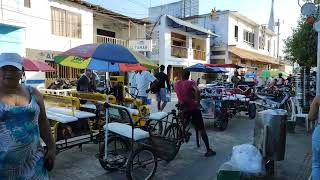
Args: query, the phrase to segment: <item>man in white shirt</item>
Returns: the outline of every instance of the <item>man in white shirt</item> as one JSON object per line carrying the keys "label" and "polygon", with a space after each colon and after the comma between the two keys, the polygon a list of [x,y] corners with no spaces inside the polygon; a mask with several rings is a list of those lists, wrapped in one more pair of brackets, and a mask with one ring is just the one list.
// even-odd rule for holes
{"label": "man in white shirt", "polygon": [[136,78],[136,75],[137,73],[133,71],[134,72],[129,73],[129,92],[133,95],[137,95],[137,89],[136,91],[137,86],[135,78]]}
{"label": "man in white shirt", "polygon": [[138,92],[138,98],[142,100],[144,104],[145,104],[149,103],[147,101],[148,94],[150,90],[152,87],[149,89],[150,85],[150,83],[153,83],[152,86],[156,86],[158,84],[155,82],[159,81],[148,71],[138,71],[138,73],[136,73],[135,80],[136,85]]}

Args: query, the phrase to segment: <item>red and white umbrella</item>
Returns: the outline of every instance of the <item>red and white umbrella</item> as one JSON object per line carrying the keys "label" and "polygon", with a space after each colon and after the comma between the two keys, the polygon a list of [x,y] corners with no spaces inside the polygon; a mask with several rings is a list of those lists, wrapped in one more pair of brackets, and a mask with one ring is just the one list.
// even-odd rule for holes
{"label": "red and white umbrella", "polygon": [[56,71],[55,69],[46,63],[42,61],[34,60],[32,60],[28,58],[23,58],[23,66],[25,71],[33,71],[48,72],[52,72]]}

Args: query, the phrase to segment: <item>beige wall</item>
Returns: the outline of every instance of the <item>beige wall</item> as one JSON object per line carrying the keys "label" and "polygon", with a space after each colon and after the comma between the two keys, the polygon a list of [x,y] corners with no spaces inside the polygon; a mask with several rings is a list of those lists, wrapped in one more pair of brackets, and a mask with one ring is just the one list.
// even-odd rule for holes
{"label": "beige wall", "polygon": [[130,35],[129,32],[129,23],[128,21],[116,20],[112,18],[108,18],[107,16],[99,15],[95,15],[93,23],[93,27],[94,39],[97,33],[97,29],[101,29],[109,31],[115,32],[115,38],[127,40],[140,39],[145,39],[145,26],[130,22]]}

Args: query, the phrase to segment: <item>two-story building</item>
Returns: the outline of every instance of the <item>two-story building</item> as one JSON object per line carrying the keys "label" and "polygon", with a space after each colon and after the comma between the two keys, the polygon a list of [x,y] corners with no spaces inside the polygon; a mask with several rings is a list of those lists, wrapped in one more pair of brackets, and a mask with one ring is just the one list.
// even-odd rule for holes
{"label": "two-story building", "polygon": [[32,59],[45,61],[55,68],[57,71],[53,73],[31,72],[27,72],[27,83],[36,84],[44,83],[48,84],[57,78],[68,79],[75,79],[81,70],[58,65],[53,62],[53,57],[61,52],[82,44],[95,43],[109,43],[120,44],[129,47],[133,47],[142,40],[145,40],[146,26],[147,22],[137,19],[128,17],[118,13],[113,12],[97,5],[80,0],[1,0],[0,13],[0,32],[1,40],[0,52],[18,52],[22,55]]}
{"label": "two-story building", "polygon": [[231,63],[240,65],[246,68],[240,70],[245,72],[250,71],[260,71],[269,68],[279,68],[279,62],[277,59],[277,35],[264,25],[261,25],[235,11],[218,11],[212,14],[207,14],[185,18],[187,20],[193,23],[208,29],[220,36],[214,39],[211,45],[211,53],[210,62],[215,64],[219,63]]}
{"label": "two-story building", "polygon": [[191,23],[182,20],[169,15],[162,15],[152,31],[153,47],[151,55],[151,58],[157,61],[161,64],[169,68],[168,72],[173,72],[170,75],[172,80],[175,77],[179,77],[180,71],[185,67],[187,67],[197,63],[201,63],[205,64],[210,62],[210,38],[218,36],[206,29]]}

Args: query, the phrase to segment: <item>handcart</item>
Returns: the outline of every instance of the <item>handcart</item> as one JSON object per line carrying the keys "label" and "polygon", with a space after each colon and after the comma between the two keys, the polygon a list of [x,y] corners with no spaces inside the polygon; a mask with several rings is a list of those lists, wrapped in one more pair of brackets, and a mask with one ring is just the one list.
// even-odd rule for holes
{"label": "handcart", "polygon": [[169,161],[173,160],[178,152],[180,147],[183,142],[187,142],[190,137],[189,130],[184,128],[186,127],[179,122],[179,112],[177,116],[175,109],[168,116],[173,115],[170,122],[167,116],[166,120],[159,120],[164,124],[165,130],[163,134],[155,134],[149,131],[150,127],[145,127],[137,126],[137,122],[133,121],[133,114],[131,109],[124,106],[108,104],[105,105],[108,122],[104,127],[105,133],[105,142],[100,144],[100,150],[97,156],[101,165],[105,170],[110,171],[122,170],[126,172],[127,179],[151,179],[154,175],[157,169],[158,161],[162,160]]}
{"label": "handcart", "polygon": [[43,95],[46,106],[46,115],[50,122],[52,135],[53,135],[56,146],[57,153],[77,146],[81,148],[83,144],[90,143],[98,143],[99,137],[99,131],[93,129],[93,122],[96,121],[100,122],[99,116],[94,113],[79,110],[80,106],[80,102],[78,98],[69,96],[61,96],[55,95],[45,94]]}

